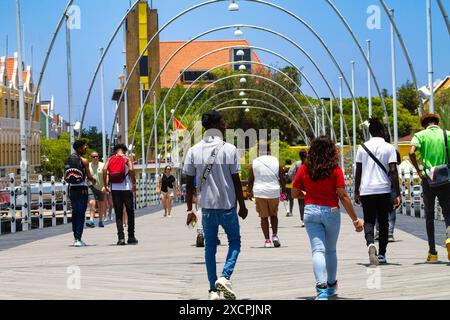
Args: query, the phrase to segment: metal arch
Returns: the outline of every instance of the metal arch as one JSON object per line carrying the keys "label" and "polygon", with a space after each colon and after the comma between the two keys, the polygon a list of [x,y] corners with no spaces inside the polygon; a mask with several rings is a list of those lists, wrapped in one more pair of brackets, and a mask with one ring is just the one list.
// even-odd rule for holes
{"label": "metal arch", "polygon": [[[264,51],[275,55],[279,57],[296,68],[296,69],[300,74],[307,82],[315,94],[323,109],[327,110],[316,90],[307,76],[292,62],[288,59],[281,55],[271,50],[259,47],[253,46],[243,46],[243,48],[249,48]],[[232,48],[236,48],[236,46],[229,46],[210,51],[198,58],[185,68],[174,81],[168,92],[161,103],[161,105],[164,105],[168,97],[172,91],[175,86],[177,82],[181,77],[183,73],[196,63],[206,57],[214,53]],[[327,111],[327,117],[329,122],[331,122],[330,116]],[[303,93],[300,88],[301,94],[309,101],[307,97]],[[331,90],[334,99],[336,100],[336,98]],[[270,68],[273,67],[265,64],[264,64]],[[272,68],[278,71],[281,71],[276,68]],[[251,62],[256,64],[258,62]],[[244,61],[240,61],[241,64]],[[184,93],[183,97],[186,95]],[[334,132],[334,126],[333,129]]]}
{"label": "metal arch", "polygon": [[390,10],[387,6],[384,0],[379,0],[390,21],[396,34],[402,49],[404,55],[407,61],[410,71],[413,83],[416,89],[417,95],[418,93],[418,97],[420,108],[420,113],[423,114],[424,112],[424,107],[422,99],[419,98],[420,94],[419,93],[419,89],[416,75],[413,64],[410,57],[409,53],[403,38],[397,26],[395,21],[390,12]]}
{"label": "metal arch", "polygon": [[[311,141],[310,140],[307,136],[298,122],[293,119],[289,118],[287,114],[282,110],[278,107],[268,102],[262,100],[256,99],[249,99],[249,101],[253,101],[261,103],[270,106],[274,107],[279,113],[277,113],[287,118],[296,128],[298,132],[304,139],[307,144]],[[240,101],[240,99],[234,99],[223,102],[211,108],[210,110],[215,110],[229,103],[234,102]],[[264,110],[269,111],[275,111],[272,109],[268,108],[264,108]],[[188,127],[192,125],[192,121],[191,120]],[[242,108],[246,108],[248,106],[246,106]],[[249,108],[251,107],[250,105]]]}
{"label": "metal arch", "polygon": [[[260,0],[241,0],[246,1],[258,3],[266,5],[286,13],[297,20],[311,31],[319,40],[322,45],[326,50],[332,59],[335,65],[339,70],[342,76],[356,106],[356,108],[361,119],[360,109],[357,102],[354,96],[347,79],[345,75],[336,60],[334,56],[331,52],[328,47],[323,40],[313,28],[302,19],[295,14],[288,10],[282,7],[269,2],[264,1]],[[185,10],[170,20],[159,30],[155,34],[149,41],[144,49],[136,61],[128,76],[125,83],[124,88],[118,101],[120,102],[123,98],[123,95],[126,90],[128,86],[128,83],[138,64],[140,60],[154,40],[166,27],[179,18],[184,15],[194,10],[207,5],[214,3],[223,2],[229,0],[212,0],[197,5]],[[114,128],[117,118],[117,112],[113,122],[113,126]],[[366,131],[363,127],[363,131],[366,135]],[[330,91],[333,90],[329,86]],[[85,112],[83,109],[83,115]],[[325,77],[321,74],[324,79]]]}
{"label": "metal arch", "polygon": [[[294,63],[282,55],[274,51],[265,48],[254,46],[243,46],[246,48],[251,48],[251,49],[264,51],[272,54],[282,59],[286,62],[293,66],[302,76],[307,82],[313,91],[319,101],[321,101],[322,107],[324,106],[319,95],[309,79],[306,74],[301,71]],[[193,65],[207,56],[214,53],[231,48],[235,48],[235,46],[228,46],[230,47],[225,47],[213,50],[203,55],[197,59],[184,69],[173,83],[167,94],[164,98],[163,102],[160,104],[164,105],[167,98],[175,86],[182,73],[186,71]],[[324,80],[327,86],[330,90],[331,95],[334,100],[338,100],[334,93],[326,77]],[[350,137],[347,126],[344,120],[344,126],[348,139],[350,144]],[[343,118],[343,114],[341,114],[339,109],[339,113]],[[328,112],[327,115],[329,121],[329,117]],[[333,125],[333,131],[334,129],[334,123]]]}
{"label": "metal arch", "polygon": [[127,18],[131,10],[133,10],[140,0],[137,0],[131,7],[127,9],[127,13],[123,17],[119,24],[113,33],[107,45],[101,54],[99,62],[95,70],[94,75],[91,81],[86,98],[83,110],[80,129],[78,136],[78,138],[81,138],[82,130],[87,109],[87,107],[92,91],[94,85],[98,74],[105,57],[107,54],[112,44]]}
{"label": "metal arch", "polygon": [[[221,78],[211,83],[201,90],[196,96],[193,100],[188,107],[192,106],[193,102],[198,99],[199,96],[209,88],[218,82],[228,79],[232,78],[241,77],[252,77],[261,79],[269,81],[278,86],[283,90],[289,94],[291,96],[298,106],[300,104],[299,103],[293,95],[285,88],[278,83],[268,78],[263,77],[258,75],[248,74],[234,74],[236,75],[232,75],[225,77]],[[151,133],[149,137],[148,143],[147,154],[147,158],[151,146],[153,133],[154,133],[154,126],[152,126]],[[145,161],[148,161],[148,157],[147,160]],[[159,111],[158,114],[159,115]]]}
{"label": "metal arch", "polygon": [[449,34],[450,36],[450,23],[448,15],[445,9],[444,5],[443,5],[441,0],[437,0],[437,2],[439,6],[441,12],[445,21]]}
{"label": "metal arch", "polygon": [[32,132],[33,122],[34,117],[33,116],[37,101],[40,89],[49,59],[55,43],[58,34],[60,30],[68,11],[72,4],[73,4],[74,0],[69,0],[63,13],[62,17],[61,17],[53,34],[52,39],[48,48],[40,74],[33,99],[32,104],[29,123],[28,137],[28,141],[30,141]]}
{"label": "metal arch", "polygon": [[[249,98],[248,101],[252,101],[260,103],[274,107],[295,125],[296,125],[300,135],[302,135],[306,142],[310,141],[311,140],[307,137],[306,133],[301,126],[297,118],[292,119],[287,116],[289,115],[280,108],[273,104],[263,100],[251,98]],[[213,110],[215,108],[221,107],[226,104],[228,103],[241,101],[243,99],[231,99],[214,106]],[[191,120],[189,121],[188,128],[192,125],[193,119],[200,113],[198,112],[202,109],[197,109]]]}
{"label": "metal arch", "polygon": [[[242,91],[251,92],[255,92],[266,95],[277,101],[279,104],[283,106],[290,115],[291,116],[295,119],[300,127],[300,123],[299,123],[297,118],[292,113],[288,106],[283,102],[279,99],[273,95],[261,90],[251,89],[232,89],[234,90],[229,90],[221,92],[220,93],[213,96],[204,102],[196,111],[195,115],[197,115],[199,110],[203,110],[203,109],[207,103],[209,103],[212,99],[225,94],[233,92]],[[184,118],[183,116],[180,120],[180,122],[183,122]],[[248,100],[250,100],[249,97]],[[243,99],[238,99],[241,100]]]}
{"label": "metal arch", "polygon": [[[164,70],[174,57],[184,48],[189,44],[199,38],[203,36],[213,32],[231,28],[250,28],[265,31],[271,33],[280,37],[284,39],[292,44],[305,54],[305,55],[314,65],[324,79],[325,77],[318,67],[316,63],[308,53],[300,46],[295,42],[282,34],[269,29],[257,26],[249,25],[245,25],[240,24],[234,25],[220,27],[213,29],[207,31],[191,39],[175,51],[165,64],[158,74],[156,78],[153,82],[144,100],[144,106],[148,98],[151,91]],[[350,94],[352,97],[352,101],[354,101],[361,123],[363,122],[356,98],[350,89]],[[114,118],[113,125],[113,131],[117,119],[118,111],[117,111]],[[128,85],[128,82],[127,82],[122,92],[121,97],[119,100],[120,101],[123,96],[124,91]],[[344,74],[342,74],[343,78],[348,87],[348,82]],[[141,116],[142,112],[142,107],[137,118],[139,120]],[[161,105],[158,111],[159,116],[161,109]],[[111,135],[112,137],[113,133],[112,131]],[[111,144],[112,140],[111,138],[110,142]]]}
{"label": "metal arch", "polygon": [[331,7],[340,19],[346,28],[349,32],[365,61],[370,70],[371,76],[373,80],[381,102],[384,114],[385,119],[385,123],[388,129],[388,133],[392,141],[392,136],[391,127],[387,110],[383,95],[381,93],[379,84],[374,72],[373,71],[371,64],[356,37],[353,31],[349,25],[346,20],[334,4],[329,0],[325,0]]}

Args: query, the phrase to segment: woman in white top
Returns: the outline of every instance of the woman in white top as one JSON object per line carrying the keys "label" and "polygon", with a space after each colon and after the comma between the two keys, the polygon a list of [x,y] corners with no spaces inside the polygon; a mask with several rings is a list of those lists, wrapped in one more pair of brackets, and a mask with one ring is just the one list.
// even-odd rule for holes
{"label": "woman in white top", "polygon": [[[256,209],[261,220],[261,226],[265,239],[264,247],[269,248],[273,246],[277,247],[281,246],[278,234],[278,210],[280,194],[280,190],[285,191],[284,171],[277,158],[267,155],[270,151],[269,143],[264,142],[260,142],[259,146],[260,156],[254,160],[249,171],[248,192],[250,196],[255,198]],[[272,229],[272,242],[270,237],[269,218]]]}

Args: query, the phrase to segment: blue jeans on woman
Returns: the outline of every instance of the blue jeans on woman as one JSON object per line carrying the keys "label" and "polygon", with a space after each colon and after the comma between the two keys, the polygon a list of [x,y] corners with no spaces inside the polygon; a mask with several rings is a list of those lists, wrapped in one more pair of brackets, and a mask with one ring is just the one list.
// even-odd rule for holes
{"label": "blue jeans on woman", "polygon": [[227,235],[229,244],[229,249],[222,275],[222,276],[229,280],[232,275],[240,252],[241,244],[240,230],[239,221],[236,208],[230,209],[202,209],[202,221],[205,243],[205,261],[211,290],[215,290],[215,283],[217,279],[216,258],[218,229],[221,225]]}
{"label": "blue jeans on woman", "polygon": [[305,225],[311,244],[313,260],[313,267],[317,286],[323,285],[332,284],[336,283],[337,271],[337,254],[336,249],[337,241],[339,236],[341,220],[339,209],[324,206],[314,205],[305,205]]}

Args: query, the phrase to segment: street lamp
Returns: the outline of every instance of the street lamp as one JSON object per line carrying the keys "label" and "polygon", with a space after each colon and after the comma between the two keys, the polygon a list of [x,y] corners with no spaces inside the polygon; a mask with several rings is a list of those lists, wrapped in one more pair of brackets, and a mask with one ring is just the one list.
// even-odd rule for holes
{"label": "street lamp", "polygon": [[234,1],[236,0],[233,0],[231,4],[229,5],[228,10],[233,12],[235,11],[239,11],[239,5]]}
{"label": "street lamp", "polygon": [[245,110],[246,113],[250,112],[250,110],[251,109],[247,108]]}
{"label": "street lamp", "polygon": [[247,106],[248,104],[246,100],[245,99],[242,103],[243,106]]}
{"label": "street lamp", "polygon": [[240,65],[239,67],[239,71],[246,71],[247,69],[245,65]]}
{"label": "street lamp", "polygon": [[243,97],[247,94],[243,91],[241,91],[239,95],[241,97]]}
{"label": "street lamp", "polygon": [[245,52],[241,49],[237,51],[236,54],[237,56],[241,57],[245,56]]}
{"label": "street lamp", "polygon": [[234,35],[237,37],[239,37],[243,36],[243,32],[239,27],[235,30]]}
{"label": "street lamp", "polygon": [[240,81],[241,84],[246,84],[247,82],[246,78],[241,78]]}

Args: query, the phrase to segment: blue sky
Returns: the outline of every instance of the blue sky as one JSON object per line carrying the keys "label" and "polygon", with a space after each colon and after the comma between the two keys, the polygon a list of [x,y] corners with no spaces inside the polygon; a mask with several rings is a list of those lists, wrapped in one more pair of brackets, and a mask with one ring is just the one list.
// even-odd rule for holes
{"label": "blue sky", "polygon": [[[292,18],[266,6],[240,0],[241,11],[237,12],[227,12],[228,1],[204,7],[179,19],[162,33],[161,40],[186,40],[215,27],[239,23],[263,26],[282,33],[301,44],[313,56],[337,91],[339,73],[324,50],[308,30]],[[130,0],[75,0],[81,11],[81,29],[72,31],[74,110],[75,121],[80,118],[89,83],[99,58],[99,48],[106,44],[129,5]],[[367,94],[367,70],[358,50],[346,30],[325,0],[273,0],[272,2],[284,7],[297,14],[315,28],[329,46],[349,78],[351,74],[350,60],[356,61],[356,93],[361,96]],[[334,0],[335,4],[344,15],[354,30],[359,41],[365,46],[365,39],[372,40],[373,65],[381,87],[391,90],[390,35],[389,21],[382,10],[381,29],[369,30],[366,23],[369,16],[366,11],[371,4],[379,5],[378,0]],[[33,47],[34,80],[37,81],[52,33],[66,4],[66,0],[21,0],[26,47],[25,62],[31,65],[31,48]],[[387,0],[387,5],[395,9],[395,18],[407,44],[417,75],[420,86],[427,83],[426,21],[425,10],[425,0]],[[65,50],[65,34],[61,31],[49,63],[42,87],[42,97],[46,99],[55,96],[57,111],[67,117],[67,96]],[[261,31],[246,29],[243,36],[253,45],[267,48],[283,54],[303,69],[323,96],[328,96],[328,91],[312,65],[297,49],[280,38]],[[443,78],[450,73],[449,53],[450,49],[450,39],[436,2],[432,0],[435,78]],[[107,111],[107,133],[112,123],[114,104],[110,99],[113,90],[119,85],[118,77],[124,64],[123,37],[119,34],[105,62],[105,86]],[[0,0],[0,56],[6,53],[6,37],[9,37],[9,55],[16,49],[15,20],[15,0]],[[159,9],[159,25],[164,24],[179,12],[203,1],[197,0],[154,0],[152,5]],[[93,125],[100,127],[100,84],[96,83],[89,105],[86,126]],[[411,78],[408,68],[399,46],[397,46],[398,78],[399,85]],[[225,30],[207,36],[203,39],[234,39],[233,30]],[[263,61],[270,64],[284,65],[277,57],[263,53],[259,53]],[[450,13],[450,0],[443,2]],[[310,95],[311,91],[305,84],[304,91]]]}

